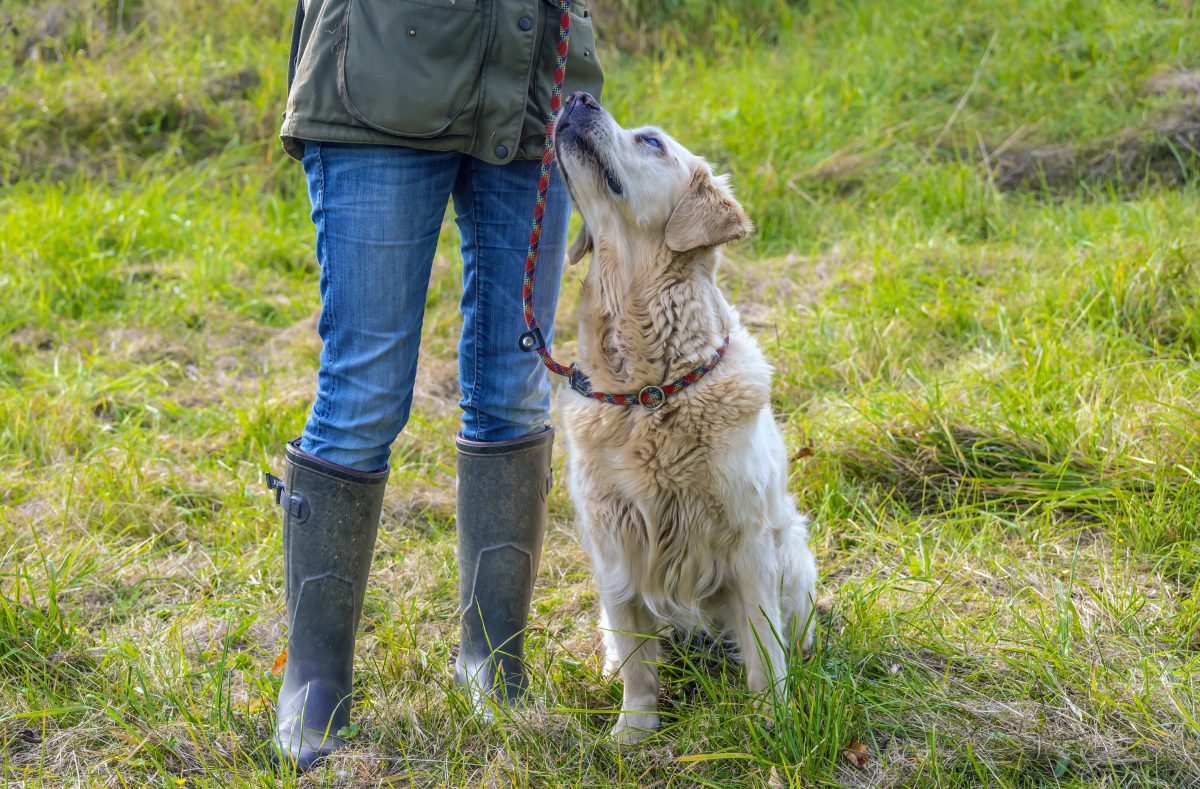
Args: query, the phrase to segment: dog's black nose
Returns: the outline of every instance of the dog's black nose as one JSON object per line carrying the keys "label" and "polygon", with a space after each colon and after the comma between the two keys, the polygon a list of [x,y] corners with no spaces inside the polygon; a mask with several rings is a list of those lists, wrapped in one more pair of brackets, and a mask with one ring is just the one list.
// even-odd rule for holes
{"label": "dog's black nose", "polygon": [[572,107],[579,105],[592,109],[599,109],[600,105],[590,94],[584,91],[577,91],[569,96],[567,100],[567,106]]}

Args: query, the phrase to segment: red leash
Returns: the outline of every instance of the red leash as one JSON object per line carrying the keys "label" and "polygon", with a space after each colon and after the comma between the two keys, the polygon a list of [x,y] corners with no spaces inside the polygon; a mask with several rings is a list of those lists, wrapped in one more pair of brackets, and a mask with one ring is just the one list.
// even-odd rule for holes
{"label": "red leash", "polygon": [[576,364],[565,366],[557,362],[550,353],[534,316],[533,301],[534,280],[550,179],[555,157],[554,146],[554,131],[561,105],[561,97],[568,55],[571,0],[559,0],[559,7],[561,12],[555,76],[553,84],[550,107],[539,173],[539,180],[525,267],[522,298],[525,323],[528,331],[520,336],[519,343],[521,350],[536,352],[545,366],[552,372],[571,379],[572,388],[576,388],[576,375],[590,389],[585,377],[579,372]]}
{"label": "red leash", "polygon": [[519,347],[524,351],[535,351],[544,365],[553,373],[567,378],[570,387],[582,395],[616,405],[629,406],[640,405],[649,410],[657,410],[665,403],[666,397],[688,387],[716,366],[724,356],[730,341],[728,336],[708,361],[695,367],[684,376],[666,385],[648,385],[635,394],[614,394],[592,391],[590,382],[574,362],[565,366],[556,361],[550,353],[534,315],[533,302],[534,281],[548,191],[554,160],[554,132],[561,106],[561,97],[568,55],[571,0],[557,0],[561,11],[555,76],[539,174],[538,187],[524,274],[522,300],[527,331],[519,339]]}

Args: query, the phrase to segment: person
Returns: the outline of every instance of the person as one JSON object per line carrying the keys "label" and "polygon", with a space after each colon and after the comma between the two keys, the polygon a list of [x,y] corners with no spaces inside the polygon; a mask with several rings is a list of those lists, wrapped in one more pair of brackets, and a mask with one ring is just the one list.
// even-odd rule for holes
{"label": "person", "polygon": [[[288,638],[286,667],[277,705],[273,745],[280,762],[301,772],[345,743],[338,731],[349,723],[354,645],[388,474],[389,448],[409,417],[427,286],[447,200],[452,199],[461,239],[463,328],[458,347],[461,429],[457,436],[457,515],[461,629],[455,676],[485,714],[491,704],[515,704],[524,692],[523,639],[545,526],[553,430],[548,426],[549,382],[536,354],[521,351],[523,274],[560,33],[560,0],[299,0],[289,63],[289,92],[280,135],[286,152],[303,163],[315,226],[321,308],[318,330],[323,342],[315,400],[301,436],[286,445],[284,480],[268,476],[283,507],[283,547]],[[571,202],[556,172],[547,198],[534,302],[544,335],[551,337]],[[573,0],[565,96],[578,89],[599,95],[603,82],[587,2]]]}

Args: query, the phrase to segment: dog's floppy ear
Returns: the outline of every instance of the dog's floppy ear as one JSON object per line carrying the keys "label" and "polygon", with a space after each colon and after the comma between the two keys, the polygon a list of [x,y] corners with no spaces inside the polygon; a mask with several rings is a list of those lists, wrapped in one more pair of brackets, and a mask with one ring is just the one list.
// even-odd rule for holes
{"label": "dog's floppy ear", "polygon": [[575,265],[593,249],[593,239],[585,221],[581,226],[579,231],[569,249],[567,260],[570,265]]}
{"label": "dog's floppy ear", "polygon": [[666,242],[669,248],[676,252],[683,252],[702,247],[713,247],[747,237],[754,228],[740,205],[733,196],[723,179],[714,178],[706,166],[699,166],[694,172],[687,192],[675,207],[666,227]]}

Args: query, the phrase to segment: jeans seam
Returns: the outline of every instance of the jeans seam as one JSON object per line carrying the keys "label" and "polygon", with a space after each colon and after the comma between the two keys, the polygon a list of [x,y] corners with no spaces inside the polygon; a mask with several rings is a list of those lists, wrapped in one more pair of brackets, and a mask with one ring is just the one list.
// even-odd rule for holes
{"label": "jeans seam", "polygon": [[475,269],[473,303],[475,329],[473,342],[474,346],[472,355],[473,369],[470,395],[468,399],[471,403],[476,423],[477,434],[484,434],[487,428],[485,415],[478,405],[478,389],[480,378],[480,363],[482,343],[481,336],[482,317],[487,311],[480,309],[480,305],[482,289],[481,282],[484,269],[481,257],[481,244],[478,205],[478,196],[476,192],[476,180],[474,176],[474,159],[467,159],[467,170],[468,190],[471,197],[471,215],[474,226],[473,241],[473,256]]}
{"label": "jeans seam", "polygon": [[[328,248],[325,238],[326,234],[325,197],[326,182],[323,152],[323,146],[318,142],[316,148],[317,180],[318,180],[317,201],[321,217],[321,227],[318,237],[318,256],[320,260],[326,260]],[[336,335],[335,320],[335,313],[333,309],[333,299],[322,298],[322,309],[328,313],[328,324],[330,336]],[[318,404],[333,402],[336,398],[337,386],[337,375],[330,375],[330,392],[328,398],[317,398]],[[337,364],[337,343],[331,342],[329,346],[329,367],[331,371]],[[326,427],[325,420],[329,413],[320,413],[314,408],[314,414],[317,418],[318,427],[322,428]]]}

